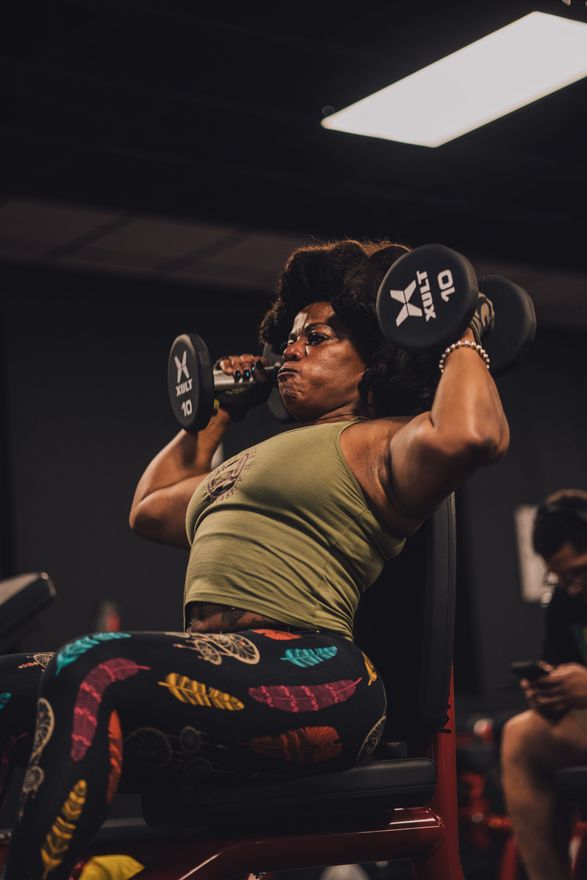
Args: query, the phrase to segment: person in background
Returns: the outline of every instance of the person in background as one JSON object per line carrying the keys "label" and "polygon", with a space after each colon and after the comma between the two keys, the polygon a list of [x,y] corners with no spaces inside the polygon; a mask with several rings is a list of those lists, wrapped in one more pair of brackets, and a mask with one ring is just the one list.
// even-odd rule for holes
{"label": "person in background", "polygon": [[568,818],[557,802],[554,787],[554,776],[557,770],[587,761],[587,492],[579,489],[565,489],[548,496],[538,508],[533,527],[534,550],[543,557],[547,570],[547,582],[553,586],[552,597],[546,609],[545,634],[542,656],[546,673],[533,681],[522,679],[521,683],[529,708],[509,720],[504,727],[502,743],[502,775],[507,807],[520,853],[530,880],[566,880],[570,879]]}

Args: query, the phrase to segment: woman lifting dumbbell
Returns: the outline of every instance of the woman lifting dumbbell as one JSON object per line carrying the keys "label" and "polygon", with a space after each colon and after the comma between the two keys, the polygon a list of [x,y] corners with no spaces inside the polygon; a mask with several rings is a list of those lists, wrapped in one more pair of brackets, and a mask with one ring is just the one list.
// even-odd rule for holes
{"label": "woman lifting dumbbell", "polygon": [[[345,241],[299,249],[290,256],[278,284],[276,299],[261,323],[261,337],[276,349],[285,341],[277,381],[281,398],[297,426],[244,451],[211,470],[212,458],[232,418],[230,398],[208,414],[200,430],[182,431],[152,460],[138,483],[130,515],[131,527],[148,538],[190,549],[184,592],[185,632],[115,633],[85,635],[62,648],[43,671],[33,658],[2,658],[0,690],[12,694],[3,711],[5,743],[22,733],[31,754],[5,879],[39,878],[63,880],[106,815],[123,771],[130,778],[154,772],[210,783],[219,773],[296,773],[349,767],[374,749],[385,723],[386,697],[374,667],[352,642],[354,613],[362,593],[429,514],[476,470],[499,460],[508,448],[508,426],[488,364],[483,337],[492,321],[492,308],[478,296],[440,347],[434,339],[427,353],[409,353],[383,336],[375,299],[382,282],[397,307],[390,320],[398,331],[411,320],[425,327],[426,284],[412,286],[388,271],[408,250],[399,244]],[[256,401],[269,387],[262,360],[244,355],[221,359],[218,367],[227,375],[249,370],[248,384]],[[19,679],[40,682],[34,743],[30,728],[36,695],[29,684],[19,694]],[[448,291],[446,267],[428,266],[431,287],[442,276],[438,294]],[[186,363],[178,356],[176,377],[180,386]],[[239,394],[239,407],[246,407],[246,394]]]}

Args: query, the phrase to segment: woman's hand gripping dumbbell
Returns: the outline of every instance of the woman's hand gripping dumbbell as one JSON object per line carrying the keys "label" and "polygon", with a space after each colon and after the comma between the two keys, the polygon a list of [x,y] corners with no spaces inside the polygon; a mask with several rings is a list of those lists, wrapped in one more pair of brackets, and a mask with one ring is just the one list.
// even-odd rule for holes
{"label": "woman's hand gripping dumbbell", "polygon": [[249,409],[266,401],[271,393],[273,382],[278,366],[269,366],[264,357],[250,354],[230,355],[219,359],[215,362],[213,370],[213,379],[214,387],[219,406],[229,412],[233,421],[240,421],[244,419]]}
{"label": "woman's hand gripping dumbbell", "polygon": [[227,356],[219,359],[212,365],[208,349],[201,337],[196,334],[184,334],[176,338],[171,348],[168,363],[168,391],[173,412],[178,422],[186,431],[194,433],[205,428],[218,405],[228,411],[234,421],[242,420],[250,408],[266,401],[274,388],[275,378],[282,360],[266,345],[262,356],[248,354]]}

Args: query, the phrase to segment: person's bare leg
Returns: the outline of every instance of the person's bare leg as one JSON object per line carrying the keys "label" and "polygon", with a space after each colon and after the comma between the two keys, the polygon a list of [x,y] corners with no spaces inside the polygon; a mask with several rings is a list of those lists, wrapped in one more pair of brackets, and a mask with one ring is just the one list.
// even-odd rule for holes
{"label": "person's bare leg", "polygon": [[549,720],[532,709],[511,719],[505,726],[502,744],[502,774],[507,807],[520,853],[530,880],[567,880],[571,877],[568,853],[569,835],[568,820],[555,797],[553,787],[553,774],[563,767],[584,762],[587,756],[587,728],[584,710],[570,712],[557,721]]}

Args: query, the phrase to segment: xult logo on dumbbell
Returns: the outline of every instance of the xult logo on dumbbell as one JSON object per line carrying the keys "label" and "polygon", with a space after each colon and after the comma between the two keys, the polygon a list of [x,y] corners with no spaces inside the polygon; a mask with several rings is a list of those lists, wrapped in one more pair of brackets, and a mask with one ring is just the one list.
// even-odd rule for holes
{"label": "xult logo on dumbbell", "polygon": [[465,258],[441,245],[434,244],[421,247],[402,256],[392,265],[381,283],[377,299],[377,312],[382,333],[392,342],[409,350],[426,350],[448,344],[456,338],[457,328],[466,326],[474,311],[477,295],[476,277],[473,269]]}
{"label": "xult logo on dumbbell", "polygon": [[[187,364],[187,357],[188,353],[185,349],[181,361],[175,354],[174,357],[175,365],[177,370],[176,389],[176,396],[178,397],[192,390],[193,381],[190,376]],[[180,382],[183,374],[185,373],[186,381]]]}
{"label": "xult logo on dumbbell", "polygon": [[[389,296],[396,301],[402,303],[402,307],[396,318],[396,326],[398,327],[409,317],[424,317],[427,322],[437,317],[429,279],[428,272],[418,270],[416,274],[417,282],[413,281],[403,290],[389,290]],[[442,300],[447,303],[450,297],[455,291],[453,276],[450,269],[443,269],[437,276],[437,282]],[[416,288],[418,282],[423,309],[410,302]]]}

